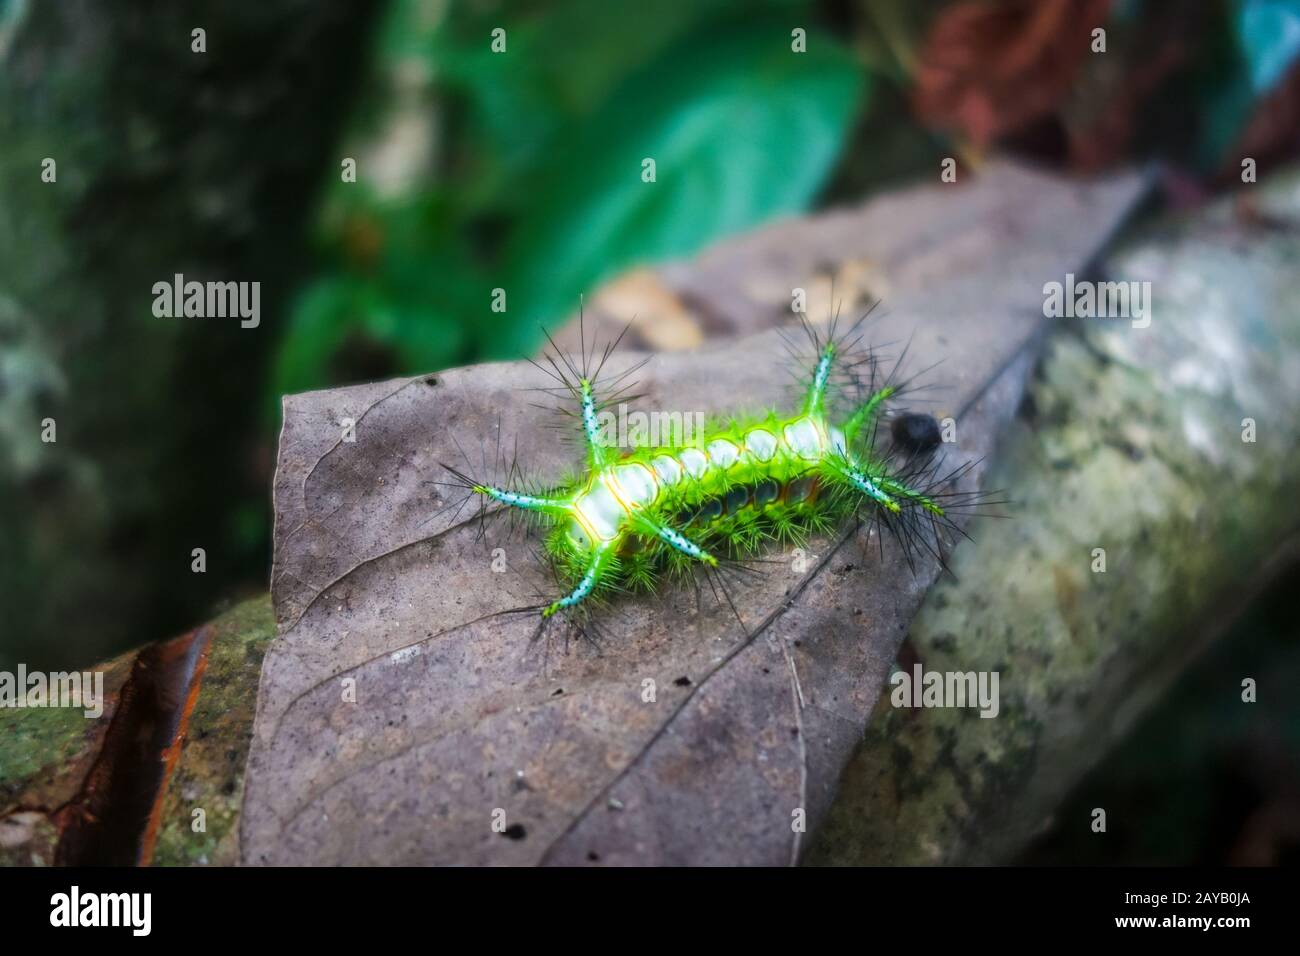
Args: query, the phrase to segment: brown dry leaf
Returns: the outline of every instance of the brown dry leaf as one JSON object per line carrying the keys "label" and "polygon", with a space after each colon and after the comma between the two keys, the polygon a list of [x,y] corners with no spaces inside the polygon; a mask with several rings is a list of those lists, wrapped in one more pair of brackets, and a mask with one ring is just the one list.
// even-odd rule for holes
{"label": "brown dry leaf", "polygon": [[[757,580],[732,589],[741,622],[709,592],[680,588],[618,602],[602,616],[602,646],[535,639],[536,616],[509,612],[557,589],[523,537],[510,537],[502,519],[479,524],[439,509],[439,463],[502,445],[540,475],[557,475],[575,462],[521,388],[545,381],[534,368],[513,362],[287,398],[275,486],[276,522],[272,591],[280,631],[264,666],[241,828],[243,861],[274,864],[507,863],[789,863],[821,819],[935,566],[910,574],[893,545],[881,552],[867,528],[812,543],[805,558],[774,552]],[[892,263],[942,246],[953,233],[982,233],[978,248],[958,246],[947,274],[927,264],[870,327],[873,342],[911,342],[913,368],[948,360],[932,377],[946,386],[930,410],[957,418],[960,443],[950,460],[989,452],[999,423],[1015,408],[1042,320],[1042,283],[1085,266],[1144,189],[1134,175],[1083,185],[996,165],[965,189],[928,186],[830,217],[796,255],[751,258],[795,287],[809,277],[809,262],[866,256]],[[642,408],[711,412],[788,402],[776,332],[657,358],[641,371]],[[788,250],[803,224],[784,224],[752,242]],[[702,263],[743,284],[734,254]],[[862,226],[884,219],[891,255]],[[355,420],[355,442],[343,439],[343,419]]]}
{"label": "brown dry leaf", "polygon": [[920,54],[915,76],[914,106],[920,119],[932,126],[960,131],[980,149],[1054,111],[1066,96],[1089,51],[1092,30],[1104,23],[1111,0],[969,0],[945,8],[934,20]]}

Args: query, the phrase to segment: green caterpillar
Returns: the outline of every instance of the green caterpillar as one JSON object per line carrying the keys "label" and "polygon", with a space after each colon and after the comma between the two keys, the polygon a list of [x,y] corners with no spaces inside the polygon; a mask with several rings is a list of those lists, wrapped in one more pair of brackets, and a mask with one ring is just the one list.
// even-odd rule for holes
{"label": "green caterpillar", "polygon": [[[600,372],[617,342],[606,349],[594,371],[584,342],[580,367],[556,347],[540,368],[560,384],[551,391],[575,402],[586,459],[586,473],[555,488],[519,490],[478,481],[444,463],[458,488],[537,518],[546,529],[544,549],[570,590],[539,607],[544,619],[619,591],[652,590],[662,573],[709,569],[757,553],[766,542],[798,542],[815,532],[829,532],[855,517],[881,522],[903,545],[909,564],[918,544],[943,561],[935,544],[945,531],[962,533],[953,518],[993,502],[982,493],[945,491],[965,474],[970,464],[940,478],[928,456],[877,451],[878,423],[909,385],[892,381],[899,365],[878,388],[865,385],[857,371],[866,366],[876,378],[875,356],[848,357],[856,343],[843,345],[832,326],[824,340],[805,322],[816,358],[799,410],[791,414],[769,413],[718,420],[707,426],[702,439],[687,447],[637,447],[622,452],[610,445],[600,426],[601,413],[622,396],[601,397]],[[838,422],[831,410],[834,392],[841,398],[854,390],[861,396]]]}

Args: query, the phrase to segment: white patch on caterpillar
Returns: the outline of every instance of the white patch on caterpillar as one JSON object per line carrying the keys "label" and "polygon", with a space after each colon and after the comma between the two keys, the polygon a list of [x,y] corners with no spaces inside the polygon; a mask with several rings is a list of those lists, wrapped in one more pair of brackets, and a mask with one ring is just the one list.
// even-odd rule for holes
{"label": "white patch on caterpillar", "polygon": [[656,473],[661,481],[666,485],[672,485],[678,482],[682,475],[682,466],[670,456],[664,455],[655,458],[652,463]]}
{"label": "white patch on caterpillar", "polygon": [[799,457],[805,460],[814,461],[820,458],[822,454],[822,438],[817,428],[809,418],[802,418],[784,427],[784,436],[787,446]]}
{"label": "white patch on caterpillar", "polygon": [[735,463],[739,456],[738,448],[731,442],[724,439],[718,439],[708,443],[706,447],[710,458],[717,467],[725,469]]}
{"label": "white patch on caterpillar", "polygon": [[597,482],[590,490],[579,498],[574,507],[588,532],[599,541],[607,541],[612,539],[618,534],[625,512],[617,498],[605,484]]}
{"label": "white patch on caterpillar", "polygon": [[758,428],[746,433],[745,440],[746,453],[759,462],[766,462],[771,459],[775,451],[777,442],[775,436],[765,429]]}
{"label": "white patch on caterpillar", "polygon": [[625,504],[632,508],[644,506],[654,501],[658,493],[657,483],[651,470],[642,464],[635,463],[617,466],[613,472],[613,478]]}
{"label": "white patch on caterpillar", "polygon": [[702,477],[708,467],[708,460],[702,452],[696,449],[690,448],[683,450],[679,456],[681,462],[687,474],[696,479]]}

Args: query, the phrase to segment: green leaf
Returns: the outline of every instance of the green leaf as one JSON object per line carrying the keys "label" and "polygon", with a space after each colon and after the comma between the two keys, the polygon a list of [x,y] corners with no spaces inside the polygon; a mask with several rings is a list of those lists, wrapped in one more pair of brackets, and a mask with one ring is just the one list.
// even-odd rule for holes
{"label": "green leaf", "polygon": [[457,5],[426,51],[430,68],[436,72],[440,89],[464,100],[465,110],[452,112],[448,135],[478,164],[474,198],[508,202],[513,196],[513,178],[534,173],[538,156],[544,156],[553,141],[588,121],[613,89],[697,24],[726,10],[748,9],[753,0],[698,0],[689,4],[651,5],[610,4],[607,0],[561,0],[514,9],[508,25],[506,53],[493,52],[488,44],[492,28],[504,26],[496,9]]}
{"label": "green leaf", "polygon": [[[432,371],[469,360],[476,354],[469,348],[477,317],[489,314],[490,287],[471,258],[463,236],[454,232],[440,196],[432,192],[397,203],[381,203],[358,192],[356,200],[336,203],[335,216],[323,245],[330,249],[333,266],[306,286],[295,298],[284,333],[278,342],[270,388],[271,409],[276,411],[279,395],[345,382]],[[347,252],[346,233],[355,228],[374,231],[368,254],[358,257]]]}
{"label": "green leaf", "polygon": [[1237,21],[1239,40],[1249,68],[1252,87],[1257,95],[1267,92],[1278,82],[1300,53],[1300,0],[1243,0],[1239,7]]}
{"label": "green leaf", "polygon": [[320,386],[329,382],[328,369],[332,355],[342,345],[355,318],[353,311],[360,292],[356,281],[345,275],[333,275],[315,281],[300,294],[291,310],[287,331],[278,346],[272,376],[270,398],[275,399],[282,395]]}
{"label": "green leaf", "polygon": [[[522,306],[533,321],[556,321],[576,307],[578,296],[604,277],[635,263],[688,255],[721,236],[745,230],[772,218],[805,210],[833,167],[865,91],[865,76],[850,54],[836,40],[810,29],[806,53],[792,52],[791,18],[750,17],[700,28],[633,77],[571,139],[554,145],[547,166],[525,187],[528,199],[506,257],[513,311]],[[643,159],[655,161],[655,182],[643,182]],[[502,354],[533,344],[530,340],[500,342]]]}
{"label": "green leaf", "polygon": [[[300,296],[291,312],[288,329],[278,347],[270,388],[273,397],[346,381],[357,381],[445,368],[464,358],[467,309],[463,301],[451,299],[462,292],[453,281],[438,285],[439,274],[425,267],[418,285],[409,284],[405,275],[383,276],[383,282],[342,274],[325,277],[312,283]],[[486,314],[488,301],[485,294],[477,310]]]}

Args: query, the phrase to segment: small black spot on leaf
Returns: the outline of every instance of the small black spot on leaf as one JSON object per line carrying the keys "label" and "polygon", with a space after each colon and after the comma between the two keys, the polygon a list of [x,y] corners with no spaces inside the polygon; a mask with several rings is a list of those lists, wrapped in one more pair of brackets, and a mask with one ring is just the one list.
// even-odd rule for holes
{"label": "small black spot on leaf", "polygon": [[939,424],[933,416],[925,413],[905,413],[893,419],[891,423],[891,433],[895,446],[914,453],[921,453],[933,450],[940,444],[942,437]]}

